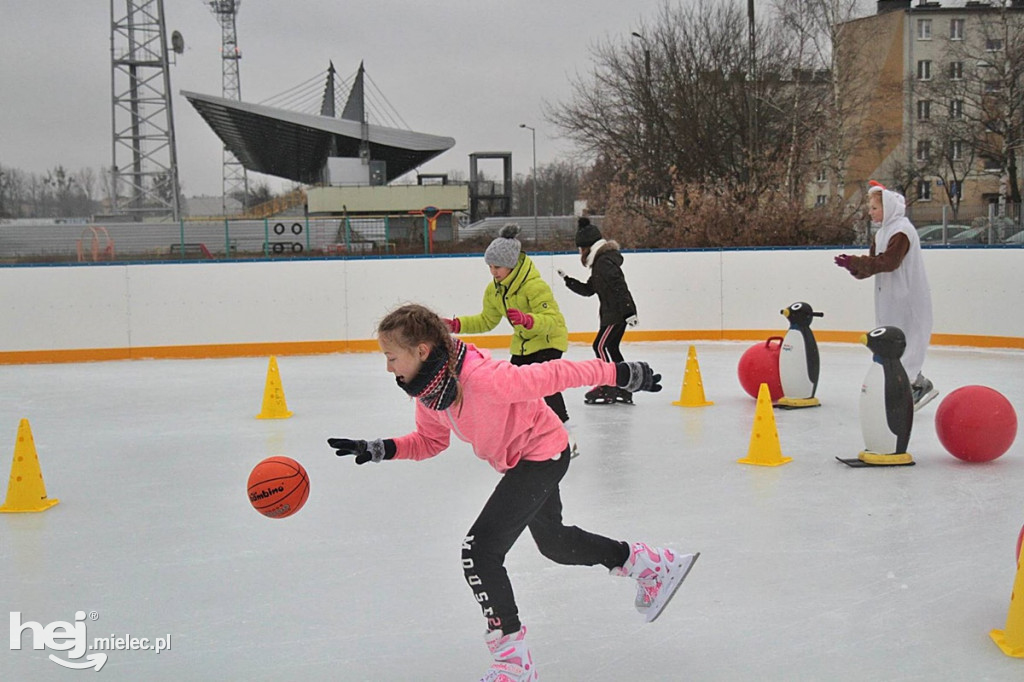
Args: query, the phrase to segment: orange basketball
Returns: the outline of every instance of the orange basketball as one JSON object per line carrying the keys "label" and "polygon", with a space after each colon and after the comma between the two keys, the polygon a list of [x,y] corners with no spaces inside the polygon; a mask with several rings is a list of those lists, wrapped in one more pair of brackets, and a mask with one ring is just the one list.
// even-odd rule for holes
{"label": "orange basketball", "polygon": [[260,461],[252,470],[248,479],[248,494],[250,502],[255,509],[266,516],[273,518],[283,518],[298,512],[305,503],[309,494],[309,482],[306,470],[296,461],[286,456],[273,456]]}

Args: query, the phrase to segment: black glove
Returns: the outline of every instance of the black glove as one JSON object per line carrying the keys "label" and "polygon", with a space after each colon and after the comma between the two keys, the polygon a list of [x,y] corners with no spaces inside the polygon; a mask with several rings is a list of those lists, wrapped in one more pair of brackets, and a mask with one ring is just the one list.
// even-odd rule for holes
{"label": "black glove", "polygon": [[616,366],[617,375],[616,385],[631,392],[641,391],[658,392],[662,390],[660,383],[661,375],[655,374],[646,362],[618,362]]}
{"label": "black glove", "polygon": [[331,438],[327,441],[329,446],[336,449],[336,456],[356,455],[356,463],[360,465],[371,461],[378,464],[382,460],[394,458],[396,447],[392,439],[377,439],[369,441],[363,440],[355,440],[343,438]]}

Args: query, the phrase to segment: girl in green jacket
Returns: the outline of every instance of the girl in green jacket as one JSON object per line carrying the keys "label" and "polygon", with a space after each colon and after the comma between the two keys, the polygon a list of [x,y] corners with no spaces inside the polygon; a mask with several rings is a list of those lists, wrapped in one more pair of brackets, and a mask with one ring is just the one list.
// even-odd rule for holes
{"label": "girl in green jacket", "polygon": [[[519,227],[516,223],[505,225],[485,251],[485,260],[493,279],[486,287],[483,298],[482,311],[475,315],[454,317],[445,321],[452,333],[477,334],[493,330],[503,318],[508,319],[513,329],[510,351],[512,365],[525,365],[561,358],[568,346],[567,326],[549,285],[541,276],[533,262],[522,250],[518,239]],[[545,401],[564,424],[569,418],[561,392],[545,397]]]}

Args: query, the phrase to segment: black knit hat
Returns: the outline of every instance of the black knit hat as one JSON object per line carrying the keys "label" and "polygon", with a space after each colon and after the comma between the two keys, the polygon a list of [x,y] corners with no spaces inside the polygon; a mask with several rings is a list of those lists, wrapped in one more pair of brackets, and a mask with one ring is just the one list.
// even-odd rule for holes
{"label": "black knit hat", "polygon": [[578,227],[575,238],[576,246],[580,248],[588,248],[602,238],[601,232],[595,225],[591,224],[587,217],[582,217],[578,219]]}

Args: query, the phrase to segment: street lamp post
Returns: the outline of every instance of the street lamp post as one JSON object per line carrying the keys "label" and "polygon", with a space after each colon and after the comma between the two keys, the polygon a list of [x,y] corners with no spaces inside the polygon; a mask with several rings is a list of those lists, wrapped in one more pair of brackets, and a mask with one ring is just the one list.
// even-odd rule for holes
{"label": "street lamp post", "polygon": [[643,45],[644,53],[645,74],[647,81],[647,88],[650,89],[651,69],[651,53],[645,36],[638,32],[632,32],[632,37],[638,38]]}
{"label": "street lamp post", "polygon": [[642,151],[645,165],[649,164],[653,175],[653,157],[655,153],[654,134],[654,128],[652,120],[654,113],[651,74],[651,51],[646,37],[641,33],[634,31],[632,37],[639,39],[643,46],[645,79],[644,90],[642,137]]}
{"label": "street lamp post", "polygon": [[533,177],[532,181],[533,187],[533,203],[534,225],[534,234],[535,246],[537,242],[539,234],[538,221],[537,181],[536,150],[536,128],[524,124],[520,124],[520,128],[531,130],[532,141],[533,161]]}

